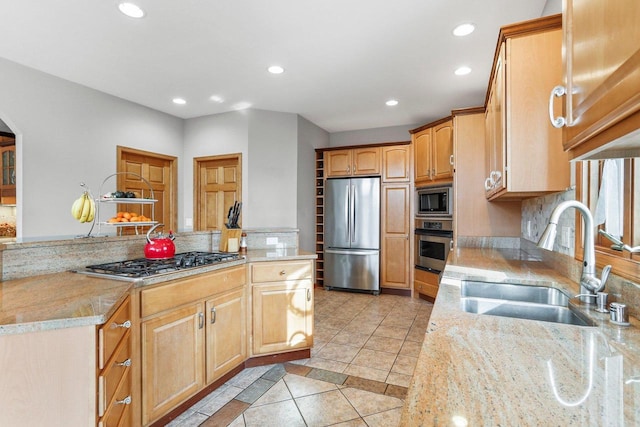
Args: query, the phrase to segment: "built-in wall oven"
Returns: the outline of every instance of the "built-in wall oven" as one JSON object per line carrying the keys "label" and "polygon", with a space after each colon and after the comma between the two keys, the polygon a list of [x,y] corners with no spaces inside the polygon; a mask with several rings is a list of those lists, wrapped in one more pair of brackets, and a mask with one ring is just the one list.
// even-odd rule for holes
{"label": "built-in wall oven", "polygon": [[415,221],[415,267],[419,269],[439,274],[444,270],[447,258],[453,246],[453,221],[451,217],[445,218],[432,218],[418,217]]}

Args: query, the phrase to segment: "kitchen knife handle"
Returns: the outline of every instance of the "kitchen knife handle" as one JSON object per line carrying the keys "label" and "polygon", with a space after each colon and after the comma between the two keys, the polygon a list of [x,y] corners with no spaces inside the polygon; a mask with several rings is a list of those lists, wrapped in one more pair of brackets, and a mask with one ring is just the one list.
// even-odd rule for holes
{"label": "kitchen knife handle", "polygon": [[215,306],[211,308],[211,324],[215,324],[217,316],[216,310]]}

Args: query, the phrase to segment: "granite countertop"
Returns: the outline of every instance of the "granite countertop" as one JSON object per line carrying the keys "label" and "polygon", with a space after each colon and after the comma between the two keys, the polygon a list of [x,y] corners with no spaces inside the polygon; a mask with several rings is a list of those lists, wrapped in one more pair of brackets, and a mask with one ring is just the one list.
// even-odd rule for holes
{"label": "granite countertop", "polygon": [[520,250],[456,248],[451,254],[446,267],[402,414],[401,426],[451,425],[459,426],[492,425],[560,425],[565,426],[640,425],[640,322],[632,317],[630,328],[610,324],[608,314],[598,312],[574,298],[571,302],[598,324],[594,327],[582,327],[554,323],[466,313],[460,307],[460,283],[465,279],[545,285],[560,288],[572,296],[577,293],[578,284],[568,280],[546,266],[535,254]]}
{"label": "granite countertop", "polygon": [[0,335],[15,334],[37,331],[89,325],[99,325],[104,323],[132,289],[161,283],[194,275],[245,264],[249,262],[294,260],[299,259],[315,259],[317,255],[293,248],[266,250],[249,250],[245,256],[239,260],[221,264],[177,271],[137,280],[103,278],[71,272],[54,273],[0,282]]}

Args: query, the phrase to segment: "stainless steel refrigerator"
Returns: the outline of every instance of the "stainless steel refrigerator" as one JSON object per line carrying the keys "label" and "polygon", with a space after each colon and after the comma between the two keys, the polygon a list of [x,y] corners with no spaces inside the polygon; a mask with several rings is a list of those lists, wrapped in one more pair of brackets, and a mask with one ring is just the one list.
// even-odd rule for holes
{"label": "stainless steel refrigerator", "polygon": [[339,179],[327,179],[325,193],[324,270],[325,268],[324,285],[327,289],[338,288],[370,291],[377,295],[380,291],[380,178],[343,178]]}

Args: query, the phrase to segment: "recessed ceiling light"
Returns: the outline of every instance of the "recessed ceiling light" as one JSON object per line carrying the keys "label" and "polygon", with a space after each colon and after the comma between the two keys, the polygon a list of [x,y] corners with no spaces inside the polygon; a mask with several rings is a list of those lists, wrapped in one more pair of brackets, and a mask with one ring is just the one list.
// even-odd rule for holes
{"label": "recessed ceiling light", "polygon": [[143,10],[140,7],[133,3],[127,2],[121,2],[118,6],[119,10],[124,14],[132,18],[142,18],[145,14]]}
{"label": "recessed ceiling light", "polygon": [[457,68],[454,72],[456,75],[461,76],[469,74],[472,71],[470,67],[464,66],[460,66],[462,67]]}
{"label": "recessed ceiling light", "polygon": [[386,105],[389,106],[394,106],[398,105],[398,101],[394,99],[393,99],[386,101]]}
{"label": "recessed ceiling light", "polygon": [[218,103],[223,103],[224,101],[224,100],[221,96],[217,95],[212,95],[210,98],[211,101]]}
{"label": "recessed ceiling light", "polygon": [[475,25],[471,23],[464,23],[457,26],[453,29],[453,34],[460,37],[468,35],[472,33],[475,29]]}
{"label": "recessed ceiling light", "polygon": [[182,98],[175,98],[172,100],[174,104],[182,105],[186,104],[186,100]]}
{"label": "recessed ceiling light", "polygon": [[284,72],[284,68],[280,66],[276,65],[275,65],[268,67],[268,71],[273,74],[281,74]]}

